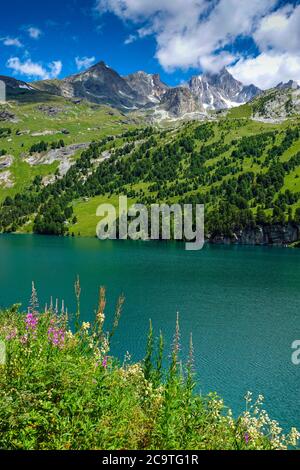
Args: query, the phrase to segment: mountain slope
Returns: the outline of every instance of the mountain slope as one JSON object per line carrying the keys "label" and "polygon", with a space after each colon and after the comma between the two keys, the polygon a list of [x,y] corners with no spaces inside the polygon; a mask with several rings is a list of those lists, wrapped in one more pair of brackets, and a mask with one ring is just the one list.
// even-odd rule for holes
{"label": "mountain slope", "polygon": [[[137,124],[130,116],[126,116],[115,109],[105,106],[97,105],[84,101],[75,103],[71,100],[45,93],[47,100],[41,100],[36,98],[43,96],[44,92],[33,94],[28,89],[28,95],[20,95],[22,101],[15,99],[0,105],[0,202],[7,196],[12,196],[23,191],[31,185],[35,177],[40,177],[48,182],[55,179],[55,172],[58,175],[75,162],[80,152],[81,144],[87,144],[104,136],[111,136],[133,128],[142,123],[141,118]],[[12,86],[17,86],[19,82],[14,81]],[[60,147],[63,140],[64,146]]]}
{"label": "mountain slope", "polygon": [[[111,140],[97,140],[76,161],[66,174],[45,186],[40,182],[24,189],[17,199],[6,201],[0,209],[0,224],[5,231],[15,230],[28,231],[33,230],[38,233],[94,235],[98,220],[95,215],[95,208],[103,202],[117,203],[119,194],[126,194],[130,200],[148,205],[152,203],[204,203],[206,208],[206,234],[212,241],[257,244],[286,244],[300,240],[300,120],[296,119],[279,124],[266,124],[251,120],[222,117],[217,121],[201,124],[193,122],[167,130],[156,128],[133,129]],[[182,93],[190,92],[183,87]]]}
{"label": "mountain slope", "polygon": [[102,61],[83,72],[66,78],[62,80],[36,82],[34,86],[52,93],[59,94],[67,98],[75,98],[86,99],[91,102],[99,104],[105,104],[113,106],[117,108],[129,109],[135,109],[138,105],[142,105],[142,99],[135,90],[130,87],[124,78],[122,78],[119,74],[109,67]]}
{"label": "mountain slope", "polygon": [[275,88],[266,91],[251,103],[254,119],[261,120],[267,119],[268,120],[283,120],[296,115],[300,113],[300,87],[295,82],[291,81],[285,84],[280,84]]}
{"label": "mountain slope", "polygon": [[23,81],[18,80],[14,78],[0,75],[0,81],[4,82],[6,87],[6,99],[25,103],[28,102],[47,101],[52,98],[46,90],[41,90],[37,88],[32,84],[27,83]]}

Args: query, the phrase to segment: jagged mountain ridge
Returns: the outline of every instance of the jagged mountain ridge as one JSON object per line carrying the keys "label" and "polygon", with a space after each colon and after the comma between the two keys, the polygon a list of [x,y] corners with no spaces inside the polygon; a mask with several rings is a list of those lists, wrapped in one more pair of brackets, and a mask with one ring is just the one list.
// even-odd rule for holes
{"label": "jagged mountain ridge", "polygon": [[136,109],[144,104],[143,98],[132,88],[129,85],[124,78],[115,71],[109,67],[102,61],[83,72],[66,78],[61,80],[51,80],[35,82],[34,86],[38,88],[53,94],[59,94],[67,98],[75,98],[86,99],[91,102],[99,104],[106,104],[126,110]]}
{"label": "jagged mountain ridge", "polygon": [[[62,96],[69,99],[80,100],[85,99],[93,103],[109,105],[125,112],[151,109],[158,115],[164,113],[171,117],[177,118],[187,114],[198,113],[206,115],[208,111],[227,109],[244,104],[255,99],[264,98],[270,91],[262,91],[254,85],[244,85],[236,79],[224,68],[217,74],[208,73],[192,77],[188,82],[177,87],[171,87],[162,82],[158,74],[151,74],[141,71],[125,76],[120,75],[102,61],[84,71],[60,80],[56,79],[39,81],[31,83],[27,83],[7,77],[0,77],[7,85],[8,99],[33,99],[47,100],[47,96]],[[281,83],[274,89],[279,93],[291,89],[296,92],[298,88],[297,82],[290,81],[286,83]],[[298,109],[298,102],[296,97],[296,109]]]}
{"label": "jagged mountain ridge", "polygon": [[[183,113],[196,111],[205,112],[211,110],[227,109],[247,102],[262,92],[255,85],[245,86],[234,78],[225,68],[218,74],[206,74],[192,77],[189,82],[179,87],[170,87],[162,82],[158,74],[150,74],[140,71],[123,77],[104,63],[100,62],[83,72],[66,78],[62,80],[51,80],[37,82],[33,85],[44,91],[70,98],[84,98],[90,101],[101,104],[108,104],[124,110],[140,109],[144,107],[156,107],[162,109],[175,116],[181,115],[181,108]],[[184,92],[182,88],[190,90]],[[190,109],[194,111],[185,111]]]}
{"label": "jagged mountain ridge", "polygon": [[223,68],[219,74],[205,74],[192,77],[188,84],[188,86],[197,101],[199,106],[206,110],[215,110],[226,109],[246,103],[262,92],[261,90],[253,85],[245,86],[231,75],[226,68]]}
{"label": "jagged mountain ridge", "polygon": [[163,95],[170,89],[166,84],[161,81],[159,74],[148,74],[142,71],[140,71],[124,77],[125,80],[131,88],[137,92],[139,96],[143,98],[146,105],[150,103],[159,104]]}

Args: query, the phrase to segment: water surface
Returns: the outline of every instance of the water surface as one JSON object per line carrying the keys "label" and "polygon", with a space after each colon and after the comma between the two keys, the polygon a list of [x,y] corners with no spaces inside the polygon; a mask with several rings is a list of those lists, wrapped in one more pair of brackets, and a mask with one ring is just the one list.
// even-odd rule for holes
{"label": "water surface", "polygon": [[85,320],[92,320],[97,303],[97,292],[100,285],[106,285],[109,300],[107,309],[110,317],[119,294],[124,293],[126,300],[123,317],[113,345],[113,352],[122,358],[128,350],[136,360],[143,357],[149,318],[151,318],[156,332],[162,330],[169,346],[173,335],[176,312],[180,312],[183,357],[187,354],[189,335],[193,331],[199,387],[204,393],[212,390],[219,393],[236,413],[244,408],[243,397],[246,391],[251,390],[255,394],[262,393],[266,398],[266,409],[285,426],[297,425],[300,429],[300,368],[291,364],[291,343],[300,337],[300,250],[278,248],[209,246],[198,252],[186,252],[183,244],[156,242],[101,242],[95,239],[74,239],[49,237],[2,235],[0,239],[0,306],[8,306],[19,301],[26,307],[30,296],[31,280],[35,281],[41,304],[48,303],[51,295],[64,300],[71,312],[75,307],[73,286],[76,275],[80,275],[82,287],[82,312]]}

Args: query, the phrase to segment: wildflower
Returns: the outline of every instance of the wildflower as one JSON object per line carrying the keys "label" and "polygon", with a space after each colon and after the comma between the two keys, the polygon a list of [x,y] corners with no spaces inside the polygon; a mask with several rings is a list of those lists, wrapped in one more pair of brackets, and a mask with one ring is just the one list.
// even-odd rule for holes
{"label": "wildflower", "polygon": [[189,355],[188,364],[188,368],[191,372],[193,370],[194,366],[194,354],[193,337],[191,332],[190,337]]}
{"label": "wildflower", "polygon": [[66,332],[66,338],[70,340],[74,338],[73,332],[70,330]]}
{"label": "wildflower", "polygon": [[292,428],[288,437],[289,437],[289,444],[292,446],[296,446],[298,441],[300,438],[300,434],[296,428]]}
{"label": "wildflower", "polygon": [[32,291],[30,301],[30,305],[28,309],[29,313],[31,313],[34,315],[38,313],[39,309],[39,305],[37,293],[34,282],[32,282]]}
{"label": "wildflower", "polygon": [[74,286],[75,290],[75,293],[77,301],[76,322],[75,320],[76,333],[80,328],[80,302],[81,290],[80,279],[78,275]]}
{"label": "wildflower", "polygon": [[173,341],[173,344],[171,358],[171,366],[170,371],[174,374],[177,370],[179,363],[180,342],[180,332],[179,317],[179,313],[177,313],[176,324],[175,333]]}
{"label": "wildflower", "polygon": [[119,298],[117,302],[116,308],[114,316],[113,326],[109,336],[110,340],[115,333],[115,332],[118,327],[122,312],[123,304],[124,306],[125,298],[123,294],[119,297]]}
{"label": "wildflower", "polygon": [[20,338],[20,342],[22,345],[26,345],[28,341],[28,335],[26,334],[24,335]]}
{"label": "wildflower", "polygon": [[16,328],[15,328],[9,332],[6,337],[7,342],[8,341],[12,340],[16,338],[18,332]]}
{"label": "wildflower", "polygon": [[247,433],[245,433],[244,437],[246,445],[248,445],[249,441],[249,434]]}
{"label": "wildflower", "polygon": [[63,329],[55,327],[50,327],[48,330],[48,340],[50,344],[54,347],[57,347],[61,349],[64,347],[65,341],[65,332]]}
{"label": "wildflower", "polygon": [[38,325],[38,318],[35,313],[30,312],[26,315],[25,320],[26,330],[34,336],[36,336],[36,333]]}
{"label": "wildflower", "polygon": [[91,326],[89,322],[83,322],[82,325],[82,329],[86,331],[87,330],[89,330]]}
{"label": "wildflower", "polygon": [[102,362],[102,366],[105,370],[107,368],[108,362],[108,358],[109,357],[105,356]]}
{"label": "wildflower", "polygon": [[106,356],[110,349],[110,346],[109,341],[107,337],[103,337],[102,340],[101,351],[102,355]]}
{"label": "wildflower", "polygon": [[103,325],[105,321],[105,313],[104,313],[106,305],[106,292],[104,287],[101,287],[99,291],[99,302],[97,314],[96,316],[99,327],[99,331],[102,331]]}

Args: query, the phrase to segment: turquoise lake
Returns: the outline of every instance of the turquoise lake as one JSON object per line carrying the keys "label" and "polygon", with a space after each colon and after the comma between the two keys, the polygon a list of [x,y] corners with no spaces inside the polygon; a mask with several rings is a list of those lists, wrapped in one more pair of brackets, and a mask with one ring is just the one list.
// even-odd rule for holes
{"label": "turquoise lake", "polygon": [[119,294],[124,293],[126,301],[120,326],[113,343],[113,352],[122,359],[128,350],[135,361],[144,356],[146,336],[150,317],[157,335],[162,329],[169,349],[175,327],[176,313],[180,312],[182,352],[183,359],[187,354],[190,332],[193,332],[196,368],[198,373],[198,388],[203,392],[216,391],[236,413],[244,409],[244,395],[249,389],[255,395],[262,393],[265,397],[265,407],[271,416],[286,427],[293,426],[300,428],[300,368],[291,363],[291,344],[296,339],[300,339],[300,250],[264,247],[207,246],[200,252],[189,252],[184,250],[184,244],[157,242],[101,242],[96,239],[81,239],[12,235],[1,235],[0,240],[0,306],[4,307],[20,302],[26,309],[31,291],[31,280],[35,281],[41,306],[49,302],[50,296],[64,300],[69,311],[75,310],[74,283],[76,275],[80,275],[82,290],[81,306],[83,320],[92,320],[97,305],[98,289],[100,285],[106,286],[108,299],[107,314],[110,321]]}

